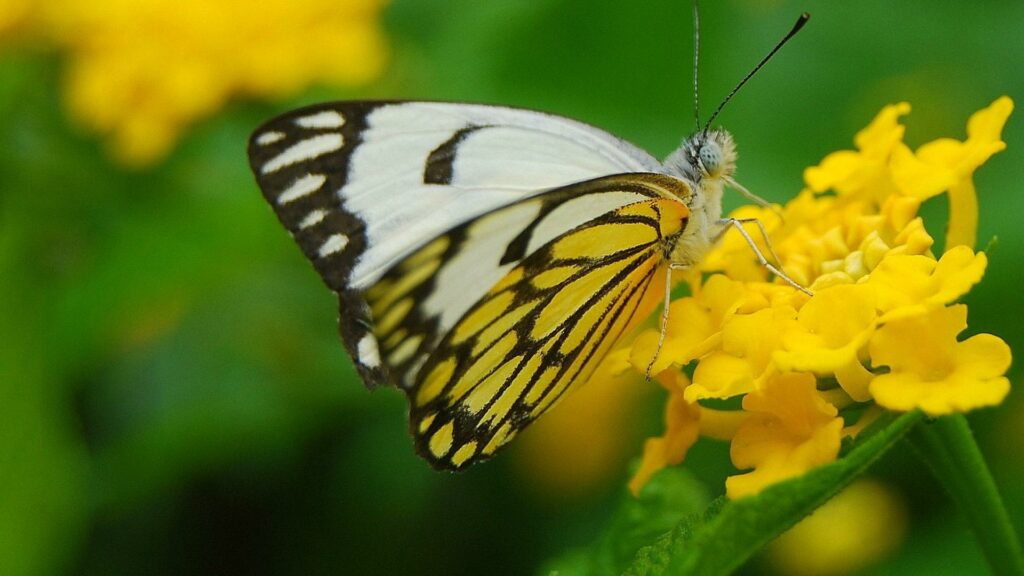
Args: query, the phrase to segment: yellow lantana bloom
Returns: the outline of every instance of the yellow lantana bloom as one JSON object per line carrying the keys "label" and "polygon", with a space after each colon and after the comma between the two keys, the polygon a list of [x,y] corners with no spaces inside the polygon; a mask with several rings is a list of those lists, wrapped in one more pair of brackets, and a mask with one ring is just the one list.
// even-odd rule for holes
{"label": "yellow lantana bloom", "polygon": [[1009,97],[1002,97],[994,102],[991,106],[972,115],[967,124],[967,140],[962,142],[954,139],[942,138],[924,145],[913,154],[902,142],[893,152],[892,173],[902,193],[923,198],[928,198],[946,191],[951,205],[949,228],[946,241],[946,250],[961,244],[973,248],[976,237],[978,206],[972,176],[974,171],[983,164],[994,154],[1005,149],[1006,145],[1001,139],[1001,131],[1014,107]]}
{"label": "yellow lantana bloom", "polygon": [[[838,457],[841,438],[862,430],[866,420],[845,427],[841,411],[852,406],[874,419],[881,410],[906,411],[918,409],[935,416],[999,404],[1009,391],[1010,349],[996,335],[980,334],[959,342],[956,336],[966,328],[967,306],[954,303],[980,281],[988,264],[986,256],[973,250],[977,211],[972,172],[1005,146],[999,135],[1013,107],[1006,96],[969,118],[966,142],[940,138],[913,151],[902,142],[905,129],[899,119],[911,111],[907,103],[888,106],[855,138],[856,150],[836,152],[805,172],[807,188],[781,209],[744,206],[732,216],[762,220],[785,272],[814,293],[813,298],[773,278],[757,264],[751,249],[739,235],[728,235],[699,268],[686,274],[692,295],[672,303],[665,343],[651,370],[662,381],[687,382],[670,390],[666,435],[647,442],[641,467],[630,486],[635,494],[658,468],[681,461],[698,435],[730,440],[735,467],[754,470],[727,479],[726,493],[733,498],[754,494],[771,483],[795,476]],[[945,253],[935,254],[935,243],[918,214],[922,201],[944,192],[950,194],[950,214]],[[630,356],[635,370],[644,373],[656,351],[659,331],[651,328],[634,339]],[[711,410],[703,401],[742,397],[741,410]]]}
{"label": "yellow lantana bloom", "polygon": [[756,493],[765,485],[800,474],[814,466],[834,460],[839,452],[843,419],[837,416],[838,410],[817,394],[814,375],[804,373],[786,373],[769,378],[760,388],[743,397],[743,410],[751,414],[739,428],[732,440],[731,455],[734,464],[741,469],[754,468],[753,472],[730,477],[726,482],[726,490],[730,497],[735,498]]}
{"label": "yellow lantana bloom", "polygon": [[858,151],[841,151],[830,154],[818,166],[809,168],[804,172],[804,178],[810,189],[817,193],[834,190],[838,195],[876,199],[884,198],[896,192],[891,169],[889,165],[893,151],[902,141],[906,128],[899,123],[899,119],[910,112],[910,105],[904,102],[885,107],[868,126],[859,132],[854,139]]}
{"label": "yellow lantana bloom", "polygon": [[870,345],[871,357],[877,365],[890,367],[890,372],[876,376],[870,383],[871,394],[879,404],[897,410],[921,409],[932,416],[956,413],[1000,403],[1009,391],[1009,380],[1002,376],[1010,366],[1011,356],[1009,347],[998,337],[988,334],[979,334],[959,343],[955,337],[967,327],[967,308],[964,304],[935,309],[924,315],[893,320],[878,330]]}
{"label": "yellow lantana bloom", "polygon": [[291,96],[314,83],[345,86],[363,84],[379,76],[386,60],[386,43],[380,28],[380,14],[386,0],[268,0],[255,4],[241,0],[44,0],[19,0],[8,6],[0,1],[0,38],[39,39],[66,53],[64,97],[72,116],[87,128],[109,137],[112,153],[123,162],[135,166],[151,164],[166,155],[188,125],[217,111],[234,97],[281,98]]}
{"label": "yellow lantana bloom", "polygon": [[669,391],[669,399],[665,408],[666,434],[662,437],[647,439],[644,446],[644,457],[638,470],[630,481],[629,489],[637,495],[653,473],[668,465],[677,464],[684,460],[687,452],[697,440],[699,435],[700,410],[698,406],[685,401],[683,393],[689,382],[685,375],[679,372],[668,372],[658,380]]}

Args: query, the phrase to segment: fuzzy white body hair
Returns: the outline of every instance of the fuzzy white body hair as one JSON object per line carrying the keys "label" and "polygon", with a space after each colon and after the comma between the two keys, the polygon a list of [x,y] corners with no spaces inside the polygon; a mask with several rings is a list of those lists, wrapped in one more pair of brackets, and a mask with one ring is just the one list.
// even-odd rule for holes
{"label": "fuzzy white body hair", "polygon": [[669,258],[672,264],[684,266],[693,265],[701,261],[714,245],[723,228],[722,215],[722,198],[725,182],[733,174],[737,156],[733,139],[728,132],[720,129],[705,133],[700,132],[690,137],[664,161],[663,168],[667,173],[686,182],[691,188],[691,196],[682,199],[691,212],[683,233],[669,249]]}

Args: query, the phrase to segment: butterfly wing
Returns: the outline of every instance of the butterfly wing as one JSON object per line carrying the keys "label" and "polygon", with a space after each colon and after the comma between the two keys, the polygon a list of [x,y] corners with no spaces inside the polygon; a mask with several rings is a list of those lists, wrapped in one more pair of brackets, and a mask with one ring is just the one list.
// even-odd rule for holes
{"label": "butterfly wing", "polygon": [[429,349],[455,320],[528,252],[528,244],[512,251],[502,240],[519,238],[528,225],[551,238],[600,213],[638,199],[627,194],[595,196],[592,202],[575,203],[578,213],[552,210],[541,223],[533,212],[541,204],[527,203],[491,221],[495,232],[461,239],[451,232],[482,215],[564,185],[616,173],[660,171],[659,162],[641,150],[598,129],[571,120],[532,111],[481,105],[414,102],[344,102],[305,108],[274,119],[256,131],[249,144],[250,163],[266,199],[340,301],[342,338],[367,384],[389,383],[409,387],[409,369],[392,370],[382,355],[382,344],[373,332],[377,323],[398,322],[396,312],[388,319],[375,316],[366,296],[387,273],[414,253],[432,245],[442,256],[402,281],[419,286],[418,300],[402,305],[414,308]]}
{"label": "butterfly wing", "polygon": [[[410,403],[410,427],[420,454],[438,468],[458,469],[489,457],[560,399],[567,390],[588,378],[617,339],[660,302],[665,280],[666,250],[684,230],[689,210],[672,195],[686,193],[685,184],[673,178],[651,174],[624,174],[576,184],[538,196],[539,202],[555,202],[566,197],[577,203],[607,195],[634,194],[642,199],[595,216],[541,244],[505,274],[446,331],[439,343],[428,350],[414,348],[427,341],[415,330],[420,320],[379,323],[376,329],[391,362],[398,369],[412,363],[405,373],[413,378],[407,390]],[[443,248],[450,246],[450,240],[417,252],[381,283],[380,295],[371,292],[371,305],[387,319],[391,310],[405,311],[401,303],[415,300],[414,290],[396,298],[391,281],[399,282],[417,269],[433,270]],[[487,229],[530,201],[497,210],[467,225]],[[472,230],[447,235],[472,235]]]}

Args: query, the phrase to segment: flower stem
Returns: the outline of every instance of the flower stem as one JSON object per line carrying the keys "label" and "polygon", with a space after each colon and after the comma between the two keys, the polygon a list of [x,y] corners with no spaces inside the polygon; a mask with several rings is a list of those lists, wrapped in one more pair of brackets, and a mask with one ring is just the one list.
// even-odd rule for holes
{"label": "flower stem", "polygon": [[992,477],[965,418],[961,415],[953,415],[920,424],[907,436],[956,502],[967,519],[993,573],[1001,575],[1024,575],[1024,560],[1020,544]]}

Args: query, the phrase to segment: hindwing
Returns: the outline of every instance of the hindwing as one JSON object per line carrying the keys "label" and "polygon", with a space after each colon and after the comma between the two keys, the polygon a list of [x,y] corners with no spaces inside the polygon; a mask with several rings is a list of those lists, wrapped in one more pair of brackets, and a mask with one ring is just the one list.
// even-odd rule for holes
{"label": "hindwing", "polygon": [[[548,240],[510,268],[446,330],[437,331],[436,326],[419,331],[421,310],[412,305],[406,320],[390,321],[375,328],[386,350],[394,350],[407,365],[395,364],[409,381],[410,425],[419,452],[436,467],[457,469],[489,457],[527,425],[555,404],[571,387],[586,380],[617,339],[662,301],[666,248],[683,232],[689,211],[676,199],[660,196],[652,187],[650,197],[610,210]],[[579,197],[646,187],[645,180],[665,178],[652,175],[621,175],[578,185],[544,195]],[[406,310],[390,298],[390,310]],[[411,269],[424,263],[416,254]],[[409,341],[416,341],[417,351],[410,354]],[[429,247],[424,254],[441,248]]]}

